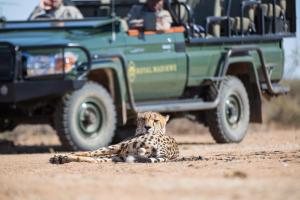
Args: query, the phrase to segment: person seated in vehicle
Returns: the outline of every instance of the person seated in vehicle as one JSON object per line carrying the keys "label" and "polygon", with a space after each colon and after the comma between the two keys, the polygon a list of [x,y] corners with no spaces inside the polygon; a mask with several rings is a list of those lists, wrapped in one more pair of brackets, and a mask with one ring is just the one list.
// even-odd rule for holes
{"label": "person seated in vehicle", "polygon": [[28,19],[28,20],[32,20],[61,19],[82,19],[83,17],[79,10],[74,6],[65,6],[62,1],[64,0],[40,0],[40,4],[33,11]]}
{"label": "person seated in vehicle", "polygon": [[139,29],[143,29],[147,31],[165,31],[171,28],[171,25],[173,21],[169,11],[165,10],[163,6],[165,1],[161,0],[147,0],[145,5],[134,5],[131,9],[128,15],[128,22],[129,28],[133,29],[137,28]]}

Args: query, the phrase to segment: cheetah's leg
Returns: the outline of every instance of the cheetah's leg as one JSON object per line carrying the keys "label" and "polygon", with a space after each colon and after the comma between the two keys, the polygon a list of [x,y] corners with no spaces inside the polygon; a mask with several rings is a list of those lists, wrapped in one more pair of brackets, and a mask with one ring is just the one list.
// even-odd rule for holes
{"label": "cheetah's leg", "polygon": [[97,163],[97,161],[96,159],[91,157],[87,157],[71,155],[70,154],[68,155],[56,155],[50,158],[49,162],[53,164],[62,164],[72,162],[84,162],[93,163]]}
{"label": "cheetah's leg", "polygon": [[131,155],[127,157],[126,160],[127,163],[152,163],[165,162],[169,160],[168,158],[162,157],[150,157],[135,155],[133,156]]}
{"label": "cheetah's leg", "polygon": [[126,161],[126,162],[131,163],[150,163],[165,162],[169,160],[165,155],[166,155],[165,151],[159,150],[154,158],[153,156],[153,152],[151,151],[147,151],[147,149],[143,148],[139,148],[138,151],[138,155],[131,155],[127,156]]}
{"label": "cheetah's leg", "polygon": [[169,160],[168,158],[164,157],[157,157],[155,158],[153,157],[148,159],[152,160],[151,161],[151,163],[165,162]]}
{"label": "cheetah's leg", "polygon": [[164,146],[162,146],[158,148],[155,156],[152,155],[150,156],[139,157],[135,162],[150,163],[166,162],[172,159],[173,159],[171,154],[170,149],[168,149]]}
{"label": "cheetah's leg", "polygon": [[62,164],[72,162],[80,162],[95,163],[112,162],[124,162],[122,161],[124,160],[117,156],[91,157],[80,156],[70,155],[56,155],[51,158],[50,158],[49,162],[53,164]]}

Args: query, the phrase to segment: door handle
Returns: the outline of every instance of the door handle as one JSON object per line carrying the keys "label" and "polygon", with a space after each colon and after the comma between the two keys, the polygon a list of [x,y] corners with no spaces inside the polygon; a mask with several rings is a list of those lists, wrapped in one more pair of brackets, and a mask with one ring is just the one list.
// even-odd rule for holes
{"label": "door handle", "polygon": [[138,53],[142,53],[146,50],[143,48],[133,48],[135,49],[131,49],[130,52],[130,53],[134,54]]}

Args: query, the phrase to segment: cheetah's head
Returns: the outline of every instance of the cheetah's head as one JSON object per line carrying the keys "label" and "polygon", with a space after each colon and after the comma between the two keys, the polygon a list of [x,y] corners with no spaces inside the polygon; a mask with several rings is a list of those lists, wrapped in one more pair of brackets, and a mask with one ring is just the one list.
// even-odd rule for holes
{"label": "cheetah's head", "polygon": [[169,116],[164,116],[158,113],[154,112],[146,112],[144,113],[138,113],[137,121],[137,125],[136,134],[134,135],[149,134],[155,134],[160,133],[165,134],[166,129],[166,125],[169,119]]}

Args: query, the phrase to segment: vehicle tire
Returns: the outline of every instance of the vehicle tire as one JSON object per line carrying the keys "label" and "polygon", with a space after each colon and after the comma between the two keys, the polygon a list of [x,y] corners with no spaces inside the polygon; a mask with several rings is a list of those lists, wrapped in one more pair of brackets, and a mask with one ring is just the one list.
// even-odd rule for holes
{"label": "vehicle tire", "polygon": [[[249,124],[249,115],[250,115],[248,94],[241,80],[236,77],[232,76],[227,76],[222,82],[219,92],[220,96],[220,102],[216,108],[205,112],[206,116],[207,123],[210,131],[214,139],[218,143],[237,143],[241,141],[244,137],[246,135]],[[213,101],[217,95],[216,89],[211,88],[208,93],[208,98]]]}
{"label": "vehicle tire", "polygon": [[114,132],[116,127],[116,113],[112,98],[103,86],[92,82],[89,82],[80,89],[64,96],[62,100],[57,107],[54,116],[54,126],[63,145],[71,150],[94,150],[110,144],[114,136]]}

